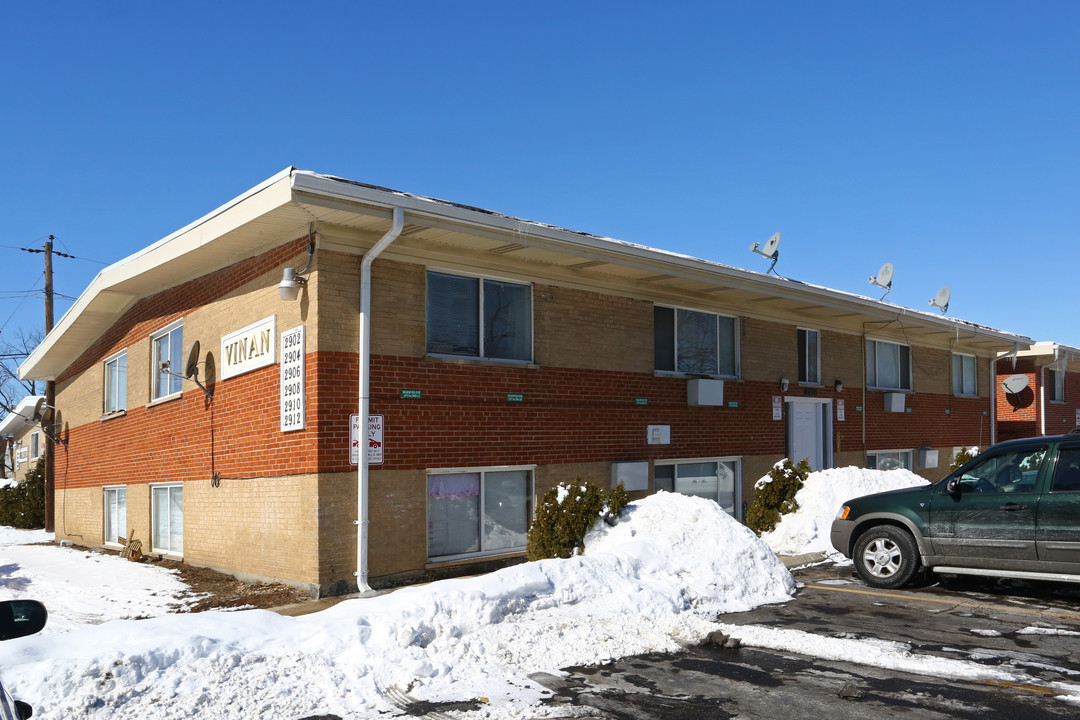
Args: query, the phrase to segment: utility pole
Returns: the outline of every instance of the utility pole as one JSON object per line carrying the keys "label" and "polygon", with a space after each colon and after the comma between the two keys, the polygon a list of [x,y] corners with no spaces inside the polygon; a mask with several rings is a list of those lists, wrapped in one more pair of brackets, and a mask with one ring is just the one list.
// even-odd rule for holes
{"label": "utility pole", "polygon": [[[55,446],[52,438],[53,428],[45,428],[44,482],[45,498],[45,532],[55,532]],[[53,311],[54,299],[52,257],[52,242],[55,238],[51,234],[44,244],[45,266],[45,331],[46,337],[53,328]],[[50,424],[56,419],[55,404],[55,380],[47,380],[46,385],[46,415]]]}

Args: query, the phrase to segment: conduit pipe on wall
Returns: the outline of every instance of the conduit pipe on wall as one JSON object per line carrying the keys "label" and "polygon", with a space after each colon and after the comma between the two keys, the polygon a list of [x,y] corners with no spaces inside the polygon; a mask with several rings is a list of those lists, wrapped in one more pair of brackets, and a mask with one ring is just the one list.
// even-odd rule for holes
{"label": "conduit pipe on wall", "polygon": [[373,262],[401,233],[403,226],[403,210],[395,206],[391,228],[364,254],[361,264],[361,285],[359,343],[359,416],[360,430],[358,434],[360,442],[358,462],[358,508],[357,569],[356,573],[358,592],[370,591],[368,583],[369,495],[369,469],[367,439],[367,421],[370,403],[370,363],[371,267]]}

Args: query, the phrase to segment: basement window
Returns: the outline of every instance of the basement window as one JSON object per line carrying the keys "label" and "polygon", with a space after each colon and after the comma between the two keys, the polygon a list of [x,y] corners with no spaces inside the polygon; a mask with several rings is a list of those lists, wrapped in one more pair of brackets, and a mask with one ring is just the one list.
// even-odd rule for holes
{"label": "basement window", "polygon": [[430,559],[449,560],[469,556],[525,550],[528,528],[532,513],[531,503],[533,479],[532,467],[519,468],[474,469],[457,471],[434,471],[428,474],[427,502],[428,554]]}

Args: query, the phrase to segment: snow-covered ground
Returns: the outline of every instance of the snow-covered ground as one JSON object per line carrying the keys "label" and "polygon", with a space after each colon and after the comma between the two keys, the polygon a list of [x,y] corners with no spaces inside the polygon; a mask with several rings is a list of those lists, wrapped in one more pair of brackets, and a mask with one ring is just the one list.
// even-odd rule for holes
{"label": "snow-covered ground", "polygon": [[[294,618],[259,610],[159,616],[142,620],[111,619],[127,613],[140,615],[184,593],[160,583],[176,579],[156,568],[58,547],[29,548],[22,544],[47,539],[45,535],[0,529],[0,597],[43,597],[51,607],[51,632],[0,644],[0,664],[6,688],[35,707],[35,718],[138,718],[142,720],[181,718],[296,718],[332,712],[344,718],[366,718],[395,710],[395,701],[456,701],[487,698],[485,708],[459,717],[501,719],[545,716],[536,705],[545,693],[527,675],[574,665],[600,663],[630,654],[677,650],[719,629],[749,645],[945,677],[1021,683],[1030,680],[1015,670],[912,654],[907,646],[756,626],[719,624],[724,614],[791,599],[796,582],[768,546],[710,501],[660,492],[629,506],[615,527],[602,525],[587,539],[584,556],[517,565],[488,575],[401,589],[381,597],[348,600],[316,614]],[[102,596],[126,596],[130,608],[101,605]],[[79,605],[99,608],[96,618],[79,612]],[[55,573],[73,584],[65,587]]]}
{"label": "snow-covered ground", "polygon": [[29,531],[0,527],[0,600],[31,598],[43,602],[49,610],[49,620],[44,633],[56,634],[116,619],[156,617],[170,613],[193,602],[188,586],[179,579],[175,571],[152,565],[132,563],[117,556],[38,544],[52,541],[54,536],[43,531]]}
{"label": "snow-covered ground", "polygon": [[[929,484],[925,479],[905,469],[898,469],[886,471],[847,467],[831,469],[810,473],[795,497],[798,508],[794,513],[783,516],[774,531],[762,534],[762,539],[778,554],[791,556],[813,553],[827,553],[839,560],[844,559],[831,547],[830,536],[831,524],[845,501],[870,494]],[[757,482],[768,481],[767,475]]]}

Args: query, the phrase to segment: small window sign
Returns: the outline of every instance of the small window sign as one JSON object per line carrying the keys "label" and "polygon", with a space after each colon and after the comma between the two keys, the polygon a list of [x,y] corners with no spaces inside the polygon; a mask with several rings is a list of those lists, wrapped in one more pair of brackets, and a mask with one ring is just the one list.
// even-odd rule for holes
{"label": "small window sign", "polygon": [[524,402],[524,395],[521,393],[506,393],[506,402]]}
{"label": "small window sign", "polygon": [[639,397],[634,400],[635,405],[640,406],[647,406],[649,403],[649,398]]}
{"label": "small window sign", "polygon": [[400,389],[400,399],[422,399],[422,390],[418,389]]}
{"label": "small window sign", "polygon": [[738,408],[739,404],[738,401],[728,401],[727,403],[727,407],[732,408]]}

